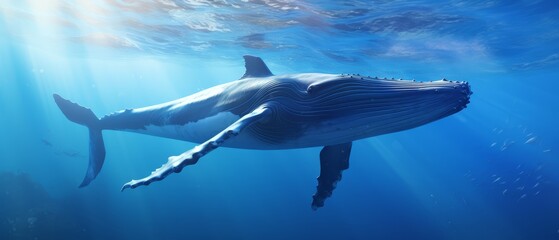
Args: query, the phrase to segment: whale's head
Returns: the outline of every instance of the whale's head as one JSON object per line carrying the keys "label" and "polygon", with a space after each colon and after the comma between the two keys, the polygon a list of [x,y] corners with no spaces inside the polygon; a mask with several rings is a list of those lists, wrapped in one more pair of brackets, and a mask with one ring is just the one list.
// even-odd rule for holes
{"label": "whale's head", "polygon": [[312,114],[327,120],[319,122],[322,127],[332,126],[329,130],[335,129],[345,133],[339,137],[358,135],[362,137],[368,137],[413,128],[440,119],[458,112],[467,107],[472,93],[468,82],[458,81],[451,81],[444,79],[435,81],[423,82],[411,80],[403,80],[374,78],[356,75],[341,75],[333,78],[315,82],[308,86],[307,92],[312,98],[317,112]]}

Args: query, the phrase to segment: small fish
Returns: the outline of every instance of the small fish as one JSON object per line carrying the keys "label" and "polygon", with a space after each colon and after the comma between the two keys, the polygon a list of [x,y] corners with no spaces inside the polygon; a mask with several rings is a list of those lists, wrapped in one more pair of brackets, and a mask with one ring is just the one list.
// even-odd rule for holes
{"label": "small fish", "polygon": [[540,182],[538,182],[532,187],[534,188],[538,187],[540,184]]}
{"label": "small fish", "polygon": [[492,148],[496,146],[497,144],[498,143],[494,142],[489,146]]}
{"label": "small fish", "polygon": [[502,192],[502,195],[505,195],[508,191],[508,189],[504,189]]}
{"label": "small fish", "polygon": [[516,189],[521,191],[525,189],[525,187],[523,186],[519,186],[521,187],[516,187],[518,188]]}
{"label": "small fish", "polygon": [[504,141],[501,147],[501,151],[503,151],[507,149],[515,143],[516,142],[512,140],[508,140],[508,139]]}
{"label": "small fish", "polygon": [[63,151],[62,154],[69,157],[76,157],[80,156],[80,154],[76,152]]}
{"label": "small fish", "polygon": [[29,217],[27,220],[27,221],[30,226],[35,224],[37,220],[37,217]]}
{"label": "small fish", "polygon": [[497,181],[501,180],[501,177],[496,178],[493,182],[494,183],[499,182]]}
{"label": "small fish", "polygon": [[546,149],[541,152],[545,153],[551,152],[551,149]]}
{"label": "small fish", "polygon": [[536,142],[537,138],[538,137],[533,137],[529,138],[529,139],[525,141],[525,144],[528,144]]}
{"label": "small fish", "polygon": [[519,181],[520,179],[521,178],[516,178],[513,183],[515,183]]}
{"label": "small fish", "polygon": [[51,147],[53,146],[51,142],[43,138],[42,140],[41,138],[41,142],[45,145]]}
{"label": "small fish", "polygon": [[526,194],[522,194],[520,197],[520,199],[524,199],[527,195]]}
{"label": "small fish", "polygon": [[58,155],[62,155],[67,157],[76,158],[80,158],[84,157],[83,155],[78,152],[70,151],[57,151],[56,154]]}

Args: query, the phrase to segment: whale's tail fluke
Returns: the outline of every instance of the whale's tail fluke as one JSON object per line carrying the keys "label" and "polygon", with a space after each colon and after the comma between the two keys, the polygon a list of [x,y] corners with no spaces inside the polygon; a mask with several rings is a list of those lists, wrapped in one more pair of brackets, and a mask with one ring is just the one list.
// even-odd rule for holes
{"label": "whale's tail fluke", "polygon": [[105,151],[104,143],[102,135],[102,129],[100,126],[100,121],[92,111],[92,110],[81,106],[63,98],[57,94],[52,95],[56,103],[66,117],[71,121],[88,127],[89,131],[89,165],[85,177],[79,187],[85,187],[97,176],[101,169],[104,162],[106,152]]}

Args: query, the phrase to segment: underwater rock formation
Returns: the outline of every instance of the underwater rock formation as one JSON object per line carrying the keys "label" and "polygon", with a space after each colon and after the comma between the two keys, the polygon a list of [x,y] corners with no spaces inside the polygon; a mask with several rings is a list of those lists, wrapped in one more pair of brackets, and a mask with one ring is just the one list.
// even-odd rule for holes
{"label": "underwater rock formation", "polygon": [[79,216],[79,212],[66,208],[62,202],[50,197],[46,190],[41,186],[33,181],[29,175],[24,173],[4,172],[0,172],[0,239],[88,239],[89,237],[83,226],[80,226]]}

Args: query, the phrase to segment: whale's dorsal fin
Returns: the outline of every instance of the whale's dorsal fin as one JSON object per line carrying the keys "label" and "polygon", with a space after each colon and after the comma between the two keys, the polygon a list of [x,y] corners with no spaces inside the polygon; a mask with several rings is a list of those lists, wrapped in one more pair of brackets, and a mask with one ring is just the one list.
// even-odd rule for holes
{"label": "whale's dorsal fin", "polygon": [[249,55],[242,56],[244,57],[245,63],[246,73],[240,78],[243,79],[249,77],[266,77],[271,76],[273,75],[269,69],[261,58]]}

